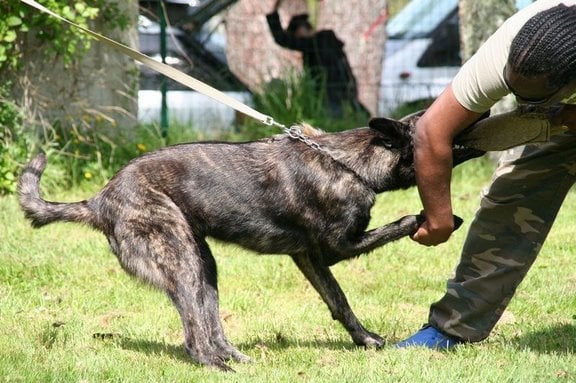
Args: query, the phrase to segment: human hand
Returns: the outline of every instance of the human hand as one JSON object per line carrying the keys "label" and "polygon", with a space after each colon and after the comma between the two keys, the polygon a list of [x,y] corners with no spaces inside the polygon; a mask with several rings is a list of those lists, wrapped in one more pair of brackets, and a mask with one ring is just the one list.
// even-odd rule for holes
{"label": "human hand", "polygon": [[415,233],[411,237],[411,239],[425,246],[435,246],[447,241],[452,233],[462,225],[463,219],[454,215],[451,224],[440,228],[432,226],[421,213],[419,220],[419,222],[423,221],[420,225]]}

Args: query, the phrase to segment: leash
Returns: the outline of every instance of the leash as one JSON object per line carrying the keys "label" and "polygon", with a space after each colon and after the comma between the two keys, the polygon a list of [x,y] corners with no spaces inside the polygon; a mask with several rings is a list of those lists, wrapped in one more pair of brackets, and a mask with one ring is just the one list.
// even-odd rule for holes
{"label": "leash", "polygon": [[261,113],[241,102],[210,86],[166,64],[159,62],[144,54],[112,39],[83,27],[57,14],[33,0],[19,0],[27,5],[81,30],[97,40],[115,49],[150,68],[177,82],[190,88],[234,109],[239,112],[248,116],[266,125],[279,127],[292,137],[296,135],[297,139],[302,134],[300,130],[299,134],[294,127],[288,128],[284,125],[275,121],[272,117]]}
{"label": "leash", "polygon": [[284,131],[284,133],[292,139],[300,141],[314,150],[324,153],[334,161],[345,167],[350,171],[358,178],[364,182],[362,178],[354,171],[334,157],[330,151],[320,145],[312,139],[304,134],[301,127],[295,124],[289,127],[277,122],[270,116],[261,113],[241,102],[206,84],[180,71],[161,62],[159,62],[144,54],[116,41],[81,26],[55,13],[33,0],[20,0],[24,3],[38,10],[81,30],[96,39],[156,71],[178,82],[242,113],[266,125],[278,127]]}

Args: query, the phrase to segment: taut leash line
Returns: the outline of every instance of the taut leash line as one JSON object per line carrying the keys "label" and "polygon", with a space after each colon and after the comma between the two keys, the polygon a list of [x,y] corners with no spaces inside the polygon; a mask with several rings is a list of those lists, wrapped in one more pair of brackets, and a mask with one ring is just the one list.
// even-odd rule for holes
{"label": "taut leash line", "polygon": [[277,122],[270,116],[261,113],[241,102],[206,84],[166,64],[159,62],[144,54],[112,39],[83,27],[57,14],[33,0],[22,0],[20,1],[42,12],[58,19],[72,26],[81,30],[94,38],[119,51],[139,62],[175,81],[207,96],[261,122],[266,125],[273,126],[286,130],[286,126]]}

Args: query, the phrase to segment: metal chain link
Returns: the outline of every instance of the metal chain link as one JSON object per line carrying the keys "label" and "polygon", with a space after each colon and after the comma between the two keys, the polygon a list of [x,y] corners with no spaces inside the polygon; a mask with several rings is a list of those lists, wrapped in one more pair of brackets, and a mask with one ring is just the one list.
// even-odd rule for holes
{"label": "metal chain link", "polygon": [[287,126],[282,126],[282,128],[287,135],[292,138],[300,141],[304,143],[310,147],[315,150],[322,151],[327,153],[328,151],[319,144],[303,133],[301,128],[297,125],[293,125],[289,128],[285,127]]}
{"label": "metal chain link", "polygon": [[297,125],[293,125],[289,128],[282,124],[276,122],[272,120],[270,124],[278,127],[284,131],[290,138],[301,141],[302,142],[311,148],[320,152],[324,153],[334,161],[339,164],[345,168],[357,177],[362,183],[366,184],[365,180],[359,176],[357,172],[352,169],[347,165],[343,163],[335,157],[333,153],[329,150],[323,147],[312,139],[303,133],[301,127]]}
{"label": "metal chain link", "polygon": [[278,126],[291,138],[302,142],[314,150],[316,150],[323,153],[329,157],[334,161],[342,166],[350,172],[356,176],[356,178],[366,185],[366,181],[354,170],[344,163],[337,159],[334,155],[330,150],[323,147],[312,139],[303,133],[301,127],[297,125],[293,125],[289,128],[283,125],[276,123],[274,125]]}

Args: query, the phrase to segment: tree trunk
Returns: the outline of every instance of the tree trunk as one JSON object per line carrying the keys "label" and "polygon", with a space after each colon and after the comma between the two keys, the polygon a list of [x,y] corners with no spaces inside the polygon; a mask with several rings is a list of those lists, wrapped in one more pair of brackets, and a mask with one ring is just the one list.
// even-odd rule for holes
{"label": "tree trunk", "polygon": [[385,29],[387,14],[387,0],[350,0],[346,1],[334,0],[320,2],[321,6],[319,14],[319,28],[333,29],[341,40],[345,42],[345,50],[358,84],[358,94],[360,102],[368,109],[373,116],[377,114],[377,109],[386,35]]}
{"label": "tree trunk", "polygon": [[[137,94],[139,73],[135,63],[124,55],[92,39],[90,49],[66,67],[60,57],[50,57],[45,54],[41,44],[47,44],[51,42],[41,43],[35,39],[35,34],[32,30],[24,36],[22,67],[18,71],[0,76],[12,82],[13,98],[27,110],[33,117],[67,126],[100,126],[105,124],[114,127],[131,128],[135,126],[137,121]],[[90,27],[94,30],[133,47],[138,45],[137,25],[138,5],[137,1],[126,1],[112,0],[117,1],[120,9],[130,19],[130,27],[124,30],[111,29],[104,20],[99,19]]]}
{"label": "tree trunk", "polygon": [[516,12],[515,0],[485,0],[481,1],[475,0],[459,0],[459,7],[460,26],[461,40],[461,54],[463,61],[467,61],[478,49],[487,38],[509,17]]}

